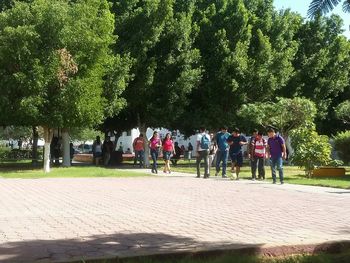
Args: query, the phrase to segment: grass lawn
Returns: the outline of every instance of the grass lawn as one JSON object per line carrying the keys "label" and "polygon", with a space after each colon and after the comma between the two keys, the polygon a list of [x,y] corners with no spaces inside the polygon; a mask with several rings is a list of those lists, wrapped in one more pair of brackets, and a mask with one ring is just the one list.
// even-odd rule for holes
{"label": "grass lawn", "polygon": [[16,163],[11,162],[6,162],[0,163],[0,178],[21,178],[25,179],[40,178],[72,178],[95,177],[134,177],[151,176],[147,174],[125,171],[113,168],[109,168],[90,166],[75,166],[67,168],[61,167],[53,167],[50,173],[47,174],[43,172],[42,165],[36,169],[32,167],[29,161],[16,162]]}
{"label": "grass lawn", "polygon": [[[350,189],[350,167],[345,167],[347,168],[347,172],[346,176],[342,177],[321,177],[307,178],[304,171],[300,168],[295,166],[284,166],[284,174],[286,183],[303,185],[310,185],[332,187],[347,189]],[[191,163],[181,161],[177,167],[172,166],[172,170],[179,172],[191,173],[196,174],[195,161],[191,161]],[[242,168],[240,175],[240,178],[245,179],[251,179],[251,174],[249,164],[246,162]],[[266,166],[265,168],[266,174],[266,180],[272,182],[271,171],[270,167]],[[215,176],[215,168],[212,167],[210,172],[211,176]],[[201,173],[203,176],[204,169],[205,168],[201,168]],[[227,170],[230,171],[230,168]]]}
{"label": "grass lawn", "polygon": [[182,258],[173,258],[169,257],[169,259],[165,258],[158,259],[146,258],[140,258],[120,260],[103,260],[83,261],[86,263],[148,263],[346,263],[350,262],[350,251],[346,251],[339,254],[330,254],[308,255],[302,255],[292,256],[281,258],[270,258],[235,254],[231,253],[227,253],[223,255],[219,256],[200,257],[200,256],[194,257],[196,258],[190,256]]}

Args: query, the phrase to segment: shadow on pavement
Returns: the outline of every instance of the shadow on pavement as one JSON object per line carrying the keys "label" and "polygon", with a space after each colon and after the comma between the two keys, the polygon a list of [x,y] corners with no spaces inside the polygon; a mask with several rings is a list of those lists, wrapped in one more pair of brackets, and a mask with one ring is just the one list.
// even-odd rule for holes
{"label": "shadow on pavement", "polygon": [[159,233],[149,234],[151,233],[120,233],[122,234],[92,236],[83,238],[60,240],[35,240],[5,243],[0,245],[0,262],[46,262],[61,261],[70,262],[74,261],[79,262],[96,259],[116,259],[120,257],[134,257],[152,255],[157,255],[158,259],[164,253],[163,257],[176,256],[180,257],[189,253],[206,253],[210,254],[221,253],[222,250],[237,250],[241,253],[252,254],[260,254],[262,244],[245,244],[200,242],[188,237],[175,236]]}

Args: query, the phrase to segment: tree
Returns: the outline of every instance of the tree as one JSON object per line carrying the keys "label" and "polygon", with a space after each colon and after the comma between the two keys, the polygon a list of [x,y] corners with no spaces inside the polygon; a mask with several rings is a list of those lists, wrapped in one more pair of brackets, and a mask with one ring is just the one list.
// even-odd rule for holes
{"label": "tree", "polygon": [[345,164],[349,164],[350,162],[350,146],[349,148],[350,142],[350,132],[348,129],[347,131],[341,132],[340,132],[333,137],[334,141],[334,146],[341,160],[344,161]]}
{"label": "tree", "polygon": [[200,55],[198,50],[193,47],[193,36],[196,32],[191,24],[195,7],[189,4],[185,10],[178,10],[174,0],[146,1],[116,1],[113,8],[116,20],[116,33],[119,37],[115,49],[117,53],[129,54],[134,63],[131,72],[133,78],[123,94],[127,102],[127,107],[121,112],[122,116],[127,117],[130,126],[139,127],[142,133],[146,132],[146,127],[169,127],[184,111],[184,106],[188,104],[187,96],[197,84],[201,76],[201,70],[198,64]]}
{"label": "tree", "polygon": [[313,101],[317,106],[318,112],[316,122],[317,126],[317,130],[324,134],[330,134],[336,131],[338,125],[328,125],[330,122],[334,123],[333,106],[341,102],[345,90],[349,85],[350,75],[349,77],[350,57],[350,43],[342,34],[342,21],[339,16],[333,15],[329,18],[320,16],[316,16],[314,20],[304,22],[295,37],[300,42],[299,47],[293,62],[295,71],[288,83],[282,90],[281,95],[289,98],[298,97],[304,97]]}
{"label": "tree", "polygon": [[327,13],[332,11],[340,2],[343,2],[343,4],[342,8],[344,12],[350,12],[350,0],[343,0],[345,1],[337,0],[312,0],[309,6],[308,12],[308,16],[312,18],[316,16],[318,15],[316,14],[327,14]]}
{"label": "tree", "polygon": [[257,101],[265,101],[274,96],[275,92],[285,85],[293,72],[292,60],[297,49],[297,42],[292,38],[301,21],[300,17],[288,11],[279,13],[274,10],[272,2],[259,0],[251,1],[233,0],[217,1],[202,0],[196,2],[195,22],[200,29],[194,45],[201,51],[202,58],[203,78],[198,88],[194,89],[190,96],[191,102],[185,111],[192,114],[184,114],[176,124],[180,129],[190,134],[196,128],[203,125],[211,129],[216,129],[223,124],[233,126],[238,124],[237,111],[242,104]]}
{"label": "tree", "polygon": [[35,0],[30,3],[16,2],[14,6],[0,14],[0,76],[2,80],[0,107],[2,114],[0,120],[1,125],[17,124],[42,126],[44,130],[45,148],[45,158],[44,167],[45,171],[49,171],[49,147],[52,135],[52,128],[57,127],[66,128],[78,126],[88,126],[100,122],[104,115],[104,111],[107,101],[102,95],[105,83],[106,69],[113,64],[109,47],[114,43],[114,16],[110,13],[108,2],[99,0],[83,0],[71,1],[65,0],[53,1]]}
{"label": "tree", "polygon": [[312,172],[316,166],[327,165],[331,160],[330,156],[332,147],[329,142],[329,138],[324,135],[320,135],[316,132],[314,124],[309,126],[296,129],[291,132],[291,139],[292,145],[294,152],[292,156],[292,163],[305,168],[305,172],[308,177],[312,177]]}
{"label": "tree", "polygon": [[268,127],[272,127],[280,132],[286,140],[286,145],[290,155],[295,150],[291,147],[289,135],[292,130],[303,128],[313,123],[317,113],[317,109],[314,103],[307,99],[297,97],[292,99],[284,98],[277,98],[277,102],[270,102],[246,104],[242,106],[242,107],[238,112],[240,119],[245,120],[241,123],[248,127],[258,127],[264,129]]}
{"label": "tree", "polygon": [[350,124],[350,100],[347,100],[342,103],[335,108],[335,112],[338,119],[342,120],[344,123],[349,124]]}
{"label": "tree", "polygon": [[276,102],[255,103],[243,105],[241,110],[238,113],[240,117],[250,121],[256,126],[263,127],[263,128],[272,127],[276,128],[280,133],[287,137],[291,130],[303,127],[305,127],[314,121],[317,112],[316,105],[311,101],[307,99],[297,97],[292,99],[284,98],[278,98]]}

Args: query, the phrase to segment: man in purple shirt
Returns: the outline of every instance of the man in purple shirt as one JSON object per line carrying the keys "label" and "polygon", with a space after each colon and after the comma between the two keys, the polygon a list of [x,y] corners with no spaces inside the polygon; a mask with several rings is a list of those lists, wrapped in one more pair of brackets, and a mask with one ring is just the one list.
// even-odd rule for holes
{"label": "man in purple shirt", "polygon": [[279,176],[281,184],[285,183],[284,182],[283,171],[283,159],[286,159],[287,155],[286,154],[286,148],[284,139],[278,134],[276,134],[274,129],[270,128],[267,131],[269,139],[268,138],[267,147],[268,156],[270,157],[270,160],[272,175],[273,182],[275,185],[276,181],[276,167],[279,172]]}

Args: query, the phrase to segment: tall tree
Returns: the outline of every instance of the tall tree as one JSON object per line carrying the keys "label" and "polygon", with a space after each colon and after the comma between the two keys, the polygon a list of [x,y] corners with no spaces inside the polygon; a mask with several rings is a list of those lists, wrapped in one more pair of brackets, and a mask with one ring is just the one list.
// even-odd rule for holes
{"label": "tall tree", "polygon": [[132,69],[133,78],[123,94],[127,102],[127,106],[121,116],[126,118],[130,126],[139,127],[144,134],[147,127],[170,127],[175,120],[184,112],[184,106],[188,104],[187,96],[197,84],[201,76],[201,70],[198,64],[200,55],[198,50],[193,47],[193,37],[196,31],[192,25],[193,14],[195,9],[194,4],[179,7],[174,0],[144,1],[124,0],[122,1],[115,1],[113,9],[116,16],[116,33],[119,37],[116,46],[116,52],[130,55],[134,62]]}
{"label": "tall tree", "polygon": [[335,131],[336,126],[327,125],[335,118],[332,114],[335,100],[339,104],[342,95],[349,84],[350,50],[350,44],[342,34],[342,21],[339,16],[333,15],[329,18],[318,15],[314,20],[304,22],[297,34],[296,38],[300,44],[298,51],[293,62],[295,73],[289,81],[287,86],[282,89],[281,95],[288,97],[305,97],[312,100],[316,104],[318,109],[317,124],[318,132],[329,134]]}
{"label": "tall tree", "polygon": [[52,128],[57,127],[65,128],[79,126],[88,126],[100,122],[104,115],[104,111],[107,101],[102,95],[105,83],[106,69],[115,62],[111,59],[110,46],[116,40],[113,34],[114,28],[114,16],[110,13],[108,2],[99,0],[79,0],[75,1],[61,0],[35,0],[30,3],[16,2],[14,6],[0,14],[0,76],[2,80],[0,106],[1,112],[0,123],[4,125],[13,124],[44,126],[45,148],[45,171],[49,171],[49,149]]}
{"label": "tall tree", "polygon": [[234,0],[215,1],[201,0],[196,3],[196,23],[199,29],[198,36],[194,45],[201,51],[203,72],[203,77],[200,86],[191,93],[191,102],[185,112],[192,112],[183,116],[177,124],[183,130],[190,134],[197,127],[204,125],[211,129],[215,129],[224,124],[232,126],[237,124],[237,111],[243,103],[266,100],[274,96],[275,92],[285,85],[293,72],[292,60],[297,50],[297,42],[293,38],[301,22],[301,17],[288,11],[279,13],[274,10],[272,1],[256,0],[252,1]]}

